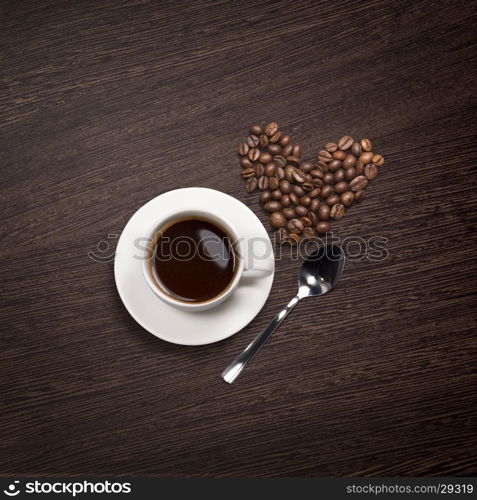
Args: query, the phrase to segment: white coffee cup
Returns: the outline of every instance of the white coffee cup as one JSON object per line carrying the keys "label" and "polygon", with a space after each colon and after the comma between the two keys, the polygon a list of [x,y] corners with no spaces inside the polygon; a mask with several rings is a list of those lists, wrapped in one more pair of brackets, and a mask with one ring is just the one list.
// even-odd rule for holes
{"label": "white coffee cup", "polygon": [[[260,279],[273,273],[273,268],[267,267],[267,259],[262,259],[263,267],[254,264],[250,265],[245,258],[246,252],[245,243],[231,223],[223,217],[211,211],[199,210],[184,210],[167,214],[155,222],[146,237],[149,244],[147,254],[142,260],[142,268],[145,279],[152,291],[161,299],[172,306],[187,311],[201,311],[212,308],[220,304],[233,294],[242,278],[247,277]],[[194,219],[195,218],[204,219],[216,224],[219,228],[223,228],[231,240],[235,250],[236,266],[233,278],[226,288],[218,295],[208,300],[201,302],[188,302],[179,300],[162,289],[153,271],[153,250],[161,230],[176,220]]]}

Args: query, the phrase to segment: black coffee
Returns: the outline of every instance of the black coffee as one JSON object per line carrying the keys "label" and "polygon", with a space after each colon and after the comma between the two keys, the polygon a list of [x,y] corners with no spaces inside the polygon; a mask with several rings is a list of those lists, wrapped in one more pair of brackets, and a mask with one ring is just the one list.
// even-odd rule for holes
{"label": "black coffee", "polygon": [[236,270],[236,257],[231,239],[225,231],[210,221],[198,218],[183,220],[178,220],[164,227],[159,233],[158,238],[154,244],[153,273],[161,288],[168,294],[174,298],[182,301],[194,303],[207,301],[216,297],[226,290],[232,281]]}

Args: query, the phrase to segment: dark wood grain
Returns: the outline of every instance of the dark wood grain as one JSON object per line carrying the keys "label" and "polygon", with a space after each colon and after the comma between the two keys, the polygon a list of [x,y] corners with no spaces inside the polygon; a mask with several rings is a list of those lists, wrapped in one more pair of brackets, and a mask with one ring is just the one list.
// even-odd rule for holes
{"label": "dark wood grain", "polygon": [[[475,150],[475,3],[466,1],[208,1],[120,1],[6,0],[2,2],[0,126],[1,265],[0,474],[145,474],[168,476],[468,475],[477,473],[476,385]],[[164,343],[142,329],[129,316],[116,293],[112,263],[95,263],[86,255],[98,242],[120,233],[130,216],[146,201],[163,192],[185,186],[204,186],[221,190],[248,204],[266,222],[255,195],[248,195],[238,174],[236,147],[251,123],[274,120],[304,144],[305,156],[313,156],[324,143],[342,136],[369,137],[386,160],[364,203],[353,208],[333,228],[340,237],[387,237],[388,259],[376,262],[365,259],[350,261],[337,290],[319,301],[303,302],[233,387],[223,383],[217,375],[292,294],[300,262],[283,253],[269,300],[255,321],[236,336],[215,345],[187,348]]]}

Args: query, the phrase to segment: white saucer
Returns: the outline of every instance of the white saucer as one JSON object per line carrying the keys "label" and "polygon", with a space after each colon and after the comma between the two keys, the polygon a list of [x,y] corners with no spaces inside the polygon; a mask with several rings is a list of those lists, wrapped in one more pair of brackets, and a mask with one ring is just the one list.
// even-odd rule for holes
{"label": "white saucer", "polygon": [[123,230],[117,245],[114,269],[116,285],[120,296],[125,306],[131,315],[143,328],[160,338],[172,343],[186,345],[201,345],[216,342],[232,336],[246,326],[259,312],[268,298],[273,280],[273,273],[267,277],[255,278],[243,278],[233,295],[223,303],[209,310],[197,312],[185,312],[167,304],[155,295],[145,281],[141,267],[141,260],[136,257],[142,254],[135,245],[138,238],[143,238],[163,212],[169,212],[176,207],[181,210],[196,209],[201,206],[205,209],[214,209],[233,224],[240,236],[246,240],[253,238],[260,238],[260,255],[269,254],[265,262],[274,270],[274,256],[271,242],[263,225],[251,210],[238,200],[221,192],[205,188],[184,188],[165,193],[153,199],[140,208],[131,218]]}

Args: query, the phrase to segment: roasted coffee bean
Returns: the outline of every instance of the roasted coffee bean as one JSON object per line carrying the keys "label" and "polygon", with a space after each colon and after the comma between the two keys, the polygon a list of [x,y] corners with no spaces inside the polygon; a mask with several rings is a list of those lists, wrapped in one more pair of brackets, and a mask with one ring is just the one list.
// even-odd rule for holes
{"label": "roasted coffee bean", "polygon": [[308,209],[305,207],[301,205],[297,205],[295,208],[295,211],[298,217],[308,216]]}
{"label": "roasted coffee bean", "polygon": [[302,196],[299,201],[301,205],[305,206],[306,207],[310,205],[311,203],[311,197],[306,195],[304,196]]}
{"label": "roasted coffee bean", "polygon": [[302,146],[299,144],[295,144],[293,147],[292,151],[292,155],[299,158],[301,156],[302,152]]}
{"label": "roasted coffee bean", "polygon": [[[313,226],[318,222],[318,218],[315,212],[311,211],[309,211],[308,217],[309,217],[312,223],[312,227]],[[313,200],[316,201],[318,200]]]}
{"label": "roasted coffee bean", "polygon": [[290,156],[292,154],[293,146],[292,144],[288,144],[282,148],[282,155],[286,157]]}
{"label": "roasted coffee bean", "polygon": [[269,190],[265,190],[260,193],[259,198],[260,202],[264,205],[265,204],[271,200],[271,193]]}
{"label": "roasted coffee bean", "polygon": [[252,177],[248,179],[246,183],[246,191],[249,193],[253,192],[257,187],[257,179],[256,177]]}
{"label": "roasted coffee bean", "polygon": [[364,163],[363,165],[362,161],[358,160],[355,167],[357,175],[362,175],[364,172]]}
{"label": "roasted coffee bean", "polygon": [[323,176],[323,180],[324,184],[331,185],[329,184],[334,184],[335,178],[334,174],[330,172],[328,172]]}
{"label": "roasted coffee bean", "polygon": [[358,190],[355,194],[355,201],[357,202],[361,202],[365,197],[366,192],[363,190],[359,191]]}
{"label": "roasted coffee bean", "polygon": [[300,163],[299,157],[292,155],[285,158],[287,159],[287,163],[294,166],[298,166]]}
{"label": "roasted coffee bean", "polygon": [[273,155],[279,155],[282,151],[282,149],[280,145],[278,144],[269,144],[268,147],[268,151]]}
{"label": "roasted coffee bean", "polygon": [[288,233],[285,228],[279,228],[275,233],[276,242],[280,244],[283,244],[287,242],[288,240]]}
{"label": "roasted coffee bean", "polygon": [[315,187],[313,181],[307,181],[302,184],[302,186],[303,190],[307,192],[312,191]]}
{"label": "roasted coffee bean", "polygon": [[328,163],[331,162],[332,158],[333,158],[331,154],[327,151],[325,150],[321,150],[318,154],[318,160],[324,162],[324,163]]}
{"label": "roasted coffee bean", "polygon": [[287,161],[283,156],[279,155],[274,155],[272,159],[273,163],[278,167],[280,167],[285,168],[287,164]]}
{"label": "roasted coffee bean", "polygon": [[247,158],[249,157],[244,157],[240,158],[240,163],[243,169],[244,168],[253,168],[254,166],[254,164]]}
{"label": "roasted coffee bean", "polygon": [[384,163],[384,158],[383,156],[379,154],[375,154],[372,159],[372,163],[378,167],[382,166]]}
{"label": "roasted coffee bean", "polygon": [[274,135],[277,132],[278,128],[278,124],[275,122],[271,122],[267,124],[264,130],[265,134],[270,137]]}
{"label": "roasted coffee bean", "polygon": [[341,201],[344,206],[347,207],[351,206],[354,201],[355,197],[355,194],[351,191],[347,191],[341,195]]}
{"label": "roasted coffee bean", "polygon": [[305,216],[300,218],[300,221],[303,223],[304,227],[310,227],[312,224],[312,220],[307,216]]}
{"label": "roasted coffee bean", "polygon": [[261,190],[267,190],[269,187],[269,181],[268,177],[264,176],[261,176],[258,180],[258,188]]}
{"label": "roasted coffee bean", "polygon": [[262,132],[262,128],[257,124],[253,124],[255,125],[250,126],[250,134],[256,135],[259,136]]}
{"label": "roasted coffee bean", "polygon": [[295,169],[293,166],[289,165],[288,164],[285,168],[285,178],[290,182],[294,181],[293,180],[293,174]]}
{"label": "roasted coffee bean", "polygon": [[333,153],[333,158],[339,160],[343,161],[346,158],[347,154],[346,152],[339,150],[338,150]]}
{"label": "roasted coffee bean", "polygon": [[330,216],[335,219],[337,220],[342,218],[345,212],[345,207],[342,203],[338,203],[334,205],[333,205],[330,212]]}
{"label": "roasted coffee bean", "polygon": [[300,242],[301,238],[299,235],[295,233],[290,233],[288,239],[288,243],[293,246],[297,245]]}
{"label": "roasted coffee bean", "polygon": [[370,140],[368,139],[362,139],[361,142],[361,146],[363,150],[363,151],[368,152],[372,150],[372,144]]}
{"label": "roasted coffee bean", "polygon": [[277,178],[280,180],[284,179],[285,177],[285,172],[284,168],[280,167],[277,167],[276,174]]}
{"label": "roasted coffee bean", "polygon": [[371,163],[367,165],[366,166],[364,172],[365,177],[369,180],[372,180],[377,176],[378,172],[378,168],[375,164]]}
{"label": "roasted coffee bean", "polygon": [[343,166],[343,162],[340,160],[335,159],[331,161],[328,166],[328,170],[331,172],[335,172],[336,171]]}
{"label": "roasted coffee bean", "polygon": [[320,206],[320,201],[317,199],[312,199],[311,203],[309,207],[309,211],[312,212],[317,212]]}
{"label": "roasted coffee bean", "polygon": [[279,187],[280,191],[284,194],[288,194],[291,193],[293,188],[290,182],[284,179],[285,180],[280,181],[279,183]]}
{"label": "roasted coffee bean", "polygon": [[333,185],[327,184],[321,188],[321,198],[324,199],[328,198],[334,191]]}
{"label": "roasted coffee bean", "polygon": [[328,220],[330,216],[330,206],[329,206],[326,204],[321,204],[319,207],[318,211],[318,215],[321,220]]}
{"label": "roasted coffee bean", "polygon": [[238,151],[239,155],[243,156],[247,155],[248,151],[249,151],[249,147],[247,143],[240,143]]}
{"label": "roasted coffee bean", "polygon": [[257,161],[260,155],[260,151],[257,148],[253,147],[249,149],[248,153],[248,157],[250,161]]}
{"label": "roasted coffee bean", "polygon": [[288,135],[282,135],[279,141],[280,145],[282,146],[286,146],[290,143],[291,137]]}
{"label": "roasted coffee bean", "polygon": [[303,236],[306,240],[310,240],[314,238],[315,237],[315,233],[313,228],[311,227],[305,227],[302,234]]}
{"label": "roasted coffee bean", "polygon": [[303,231],[304,227],[303,223],[298,219],[293,219],[288,222],[287,227],[287,228],[290,233],[294,233],[299,234]]}
{"label": "roasted coffee bean", "polygon": [[338,145],[339,149],[343,150],[347,150],[352,147],[353,142],[354,142],[352,137],[350,136],[344,136],[338,141]]}
{"label": "roasted coffee bean", "polygon": [[282,206],[285,208],[289,207],[291,205],[291,201],[289,195],[283,195],[280,201]]}
{"label": "roasted coffee bean", "polygon": [[259,138],[255,135],[249,135],[247,138],[247,143],[250,148],[257,147],[259,143]]}
{"label": "roasted coffee bean", "polygon": [[341,182],[345,180],[345,171],[342,167],[335,172],[334,177],[335,182],[337,183]]}
{"label": "roasted coffee bean", "polygon": [[356,177],[357,175],[356,169],[354,167],[350,167],[345,170],[345,179],[349,181]]}
{"label": "roasted coffee bean", "polygon": [[290,220],[296,217],[296,213],[294,209],[292,208],[284,208],[282,211],[282,212],[286,219]]}
{"label": "roasted coffee bean", "polygon": [[313,162],[309,161],[303,161],[300,166],[300,167],[305,173],[309,173],[314,169],[314,165]]}
{"label": "roasted coffee bean", "polygon": [[259,177],[263,176],[265,171],[263,165],[259,164],[256,164],[254,168],[255,168],[256,176]]}
{"label": "roasted coffee bean", "polygon": [[270,137],[270,142],[273,143],[277,143],[279,142],[281,137],[282,137],[282,132],[280,131],[278,131]]}
{"label": "roasted coffee bean", "polygon": [[331,207],[341,201],[340,196],[336,194],[331,194],[326,200],[326,204],[330,206]]}
{"label": "roasted coffee bean", "polygon": [[323,179],[324,177],[324,175],[321,169],[313,169],[312,171],[311,169],[310,175],[314,178],[318,178]]}
{"label": "roasted coffee bean", "polygon": [[260,147],[265,148],[268,146],[269,142],[268,138],[265,134],[261,134],[259,137],[259,143]]}
{"label": "roasted coffee bean", "polygon": [[317,161],[315,165],[315,168],[321,170],[323,173],[324,175],[328,170],[328,164],[324,162],[318,161]]}
{"label": "roasted coffee bean", "polygon": [[324,234],[330,230],[330,225],[329,223],[325,221],[322,221],[317,224],[316,225],[316,230],[318,234]]}
{"label": "roasted coffee bean", "polygon": [[342,181],[337,183],[336,184],[334,187],[336,193],[340,194],[345,192],[349,190],[349,186],[347,182]]}
{"label": "roasted coffee bean", "polygon": [[290,199],[292,203],[293,204],[295,205],[299,203],[299,197],[293,192],[289,194]]}
{"label": "roasted coffee bean", "polygon": [[259,158],[259,162],[265,165],[266,164],[270,163],[272,160],[272,155],[268,152],[261,152]]}
{"label": "roasted coffee bean", "polygon": [[313,188],[308,194],[311,199],[316,198],[320,195],[321,191],[321,188],[316,187],[318,188]]}
{"label": "roasted coffee bean", "polygon": [[293,177],[295,182],[300,183],[306,182],[307,180],[307,178],[306,173],[299,169],[295,169],[293,173]]}
{"label": "roasted coffee bean", "polygon": [[299,197],[301,197],[305,195],[305,193],[303,189],[300,185],[294,185],[293,188],[293,192]]}
{"label": "roasted coffee bean", "polygon": [[273,163],[269,163],[265,166],[264,171],[266,176],[271,177],[275,175],[277,170],[277,168],[275,164]]}
{"label": "roasted coffee bean", "polygon": [[255,170],[255,168],[251,167],[253,168],[246,168],[242,169],[241,174],[242,178],[246,179],[257,176],[256,175]]}
{"label": "roasted coffee bean", "polygon": [[362,152],[362,148],[360,144],[361,143],[354,141],[351,147],[351,151],[352,153],[355,157],[359,157]]}
{"label": "roasted coffee bean", "polygon": [[278,201],[270,201],[264,204],[264,208],[266,211],[273,212],[280,211],[282,207],[281,203]]}
{"label": "roasted coffee bean", "polygon": [[282,194],[280,190],[278,189],[276,189],[271,192],[273,201],[274,200],[280,200],[282,196]]}
{"label": "roasted coffee bean", "polygon": [[278,188],[279,186],[279,181],[277,177],[270,177],[269,180],[269,189],[274,190]]}
{"label": "roasted coffee bean", "polygon": [[372,161],[374,154],[371,152],[365,152],[361,154],[359,158],[361,162],[365,165],[371,162],[373,162]]}
{"label": "roasted coffee bean", "polygon": [[336,143],[330,142],[325,145],[325,149],[329,152],[332,153],[338,149],[338,145]]}
{"label": "roasted coffee bean", "polygon": [[358,176],[350,182],[350,186],[352,191],[356,193],[357,192],[363,190],[367,187],[368,183],[368,180],[363,176]]}
{"label": "roasted coffee bean", "polygon": [[278,210],[277,212],[273,212],[270,216],[270,223],[272,227],[277,228],[281,228],[285,226],[286,222],[285,216],[280,212]]}
{"label": "roasted coffee bean", "polygon": [[354,155],[350,154],[351,155],[347,155],[347,156],[343,162],[343,167],[345,168],[354,167],[356,163],[357,159]]}

